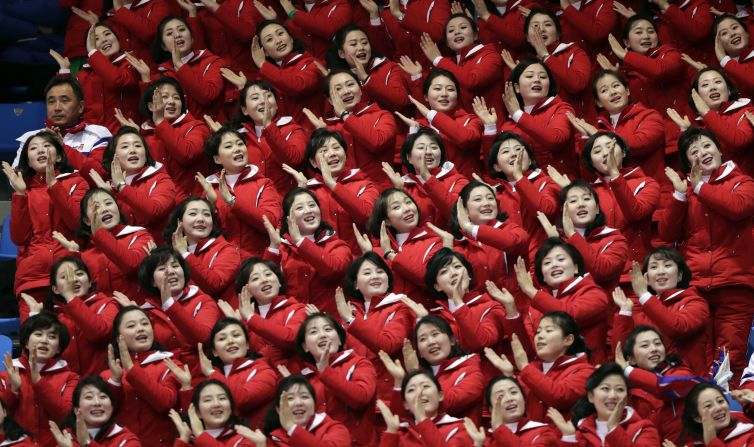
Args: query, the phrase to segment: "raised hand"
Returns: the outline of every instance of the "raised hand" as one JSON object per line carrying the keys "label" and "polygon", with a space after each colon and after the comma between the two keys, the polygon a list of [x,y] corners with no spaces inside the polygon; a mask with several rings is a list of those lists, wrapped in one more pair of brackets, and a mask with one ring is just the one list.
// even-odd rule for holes
{"label": "raised hand", "polygon": [[464,426],[467,433],[471,438],[475,447],[483,447],[486,439],[485,431],[483,427],[477,427],[473,421],[470,418],[466,417],[464,419]]}
{"label": "raised hand", "polygon": [[[122,112],[119,108],[114,108],[114,115],[116,119],[122,127],[130,127],[134,128],[138,130],[139,129],[139,125],[135,123],[132,119],[125,117]],[[89,172],[94,172],[93,170]]]}
{"label": "raised hand", "polygon": [[404,124],[410,128],[419,128],[420,124],[415,119],[408,117],[397,111],[393,112]]}
{"label": "raised hand", "polygon": [[694,69],[698,71],[703,69],[707,67],[707,65],[702,62],[695,60],[685,53],[684,52],[680,58]]}
{"label": "raised hand", "polygon": [[392,376],[394,380],[394,384],[400,387],[402,381],[405,376],[406,372],[403,368],[399,360],[394,360],[384,351],[380,350],[377,354],[385,367],[386,371]]}
{"label": "raised hand", "polygon": [[512,83],[510,82],[506,82],[505,87],[503,98],[504,104],[510,116],[513,116],[516,112],[521,110],[521,108]]}
{"label": "raised hand", "polygon": [[52,238],[60,243],[62,247],[69,251],[74,252],[79,252],[80,248],[78,244],[74,241],[68,239],[61,233],[57,231],[52,231]]}
{"label": "raised hand", "polygon": [[524,348],[517,335],[514,333],[511,337],[511,347],[514,359],[516,366],[519,371],[523,370],[529,363],[528,357]]}
{"label": "raised hand", "polygon": [[489,280],[486,280],[485,285],[488,295],[503,305],[505,309],[507,318],[515,318],[518,314],[513,295],[505,288],[501,289],[493,282]]}
{"label": "raised hand", "polygon": [[124,294],[118,291],[113,291],[112,294],[113,299],[122,307],[130,306],[134,306],[137,305],[134,301]]}
{"label": "raised hand", "polygon": [[186,422],[182,420],[178,412],[174,409],[170,409],[168,415],[171,420],[174,424],[176,428],[178,434],[178,438],[185,443],[189,443],[191,436],[191,430]]}
{"label": "raised hand", "polygon": [[420,40],[420,47],[426,58],[432,63],[437,57],[441,57],[440,51],[436,43],[432,39],[428,33],[422,33]]}
{"label": "raised hand", "polygon": [[510,377],[514,377],[514,368],[513,364],[509,361],[505,355],[498,355],[495,351],[488,347],[483,349],[485,356],[495,368],[499,370],[504,376]]}
{"label": "raised hand", "polygon": [[383,256],[387,257],[388,252],[392,251],[391,241],[388,234],[386,224],[384,220],[380,227],[380,235],[379,239],[380,247],[383,253]]}
{"label": "raised hand", "polygon": [[267,440],[263,432],[259,429],[255,429],[253,430],[246,426],[242,425],[235,425],[234,428],[236,433],[247,439],[251,441],[255,444],[255,447],[267,447]]}
{"label": "raised hand", "polygon": [[6,352],[3,359],[3,364],[10,383],[11,389],[14,393],[18,393],[22,385],[22,381],[20,373],[17,367],[13,364],[13,360],[10,352]]}
{"label": "raised hand", "polygon": [[462,231],[467,234],[471,233],[474,226],[469,217],[468,211],[464,205],[462,199],[459,197],[456,203],[456,208],[458,224]]}
{"label": "raised hand", "polygon": [[2,161],[2,168],[3,172],[9,180],[11,187],[17,195],[25,195],[27,190],[27,186],[25,181],[22,175],[14,170],[8,162]]}
{"label": "raised hand", "polygon": [[473,111],[480,119],[485,125],[489,124],[491,125],[497,123],[497,117],[495,109],[487,106],[486,101],[483,97],[476,96],[472,102]]}
{"label": "raised hand", "polygon": [[266,215],[263,215],[263,224],[268,234],[268,237],[270,241],[270,247],[276,249],[280,246],[281,242],[281,236],[279,230],[275,228],[269,220]]}
{"label": "raised hand", "polygon": [[423,304],[418,303],[407,296],[401,296],[401,300],[417,317],[417,319],[429,315],[429,313]]}
{"label": "raised hand", "polygon": [[305,188],[308,182],[308,180],[305,175],[301,172],[290,166],[284,163],[282,167],[284,171],[293,177],[296,182],[298,187]]}
{"label": "raised hand", "polygon": [[164,119],[165,104],[161,93],[159,89],[155,89],[152,99],[152,115],[153,121],[155,125],[159,125]]}
{"label": "raised hand", "polygon": [[555,425],[561,433],[565,436],[569,436],[574,435],[576,431],[575,427],[571,421],[566,421],[562,414],[556,409],[551,407],[547,411],[547,416]]}
{"label": "raised hand", "polygon": [[691,94],[692,101],[696,109],[700,116],[704,116],[710,111],[710,107],[707,104],[701,97],[696,89],[692,89]]}
{"label": "raised hand", "polygon": [[58,425],[52,420],[48,420],[48,425],[58,447],[73,447],[73,441],[71,433],[67,431],[61,431]]}
{"label": "raised hand", "polygon": [[395,171],[390,163],[386,162],[382,162],[382,170],[386,175],[396,189],[403,189],[404,182],[400,174]]}
{"label": "raised hand", "polygon": [[85,11],[75,6],[71,8],[72,12],[87,22],[92,26],[99,22],[99,16],[95,13],[90,10]]}
{"label": "raised hand", "polygon": [[292,214],[287,217],[288,230],[288,234],[293,241],[297,244],[303,237],[301,233],[295,217]]}
{"label": "raised hand", "polygon": [[238,312],[239,311],[243,320],[243,321],[247,321],[255,312],[255,304],[252,299],[252,294],[247,284],[242,289],[241,293],[239,296]]}
{"label": "raised hand", "polygon": [[681,179],[679,175],[670,167],[665,167],[665,174],[668,178],[673,186],[675,191],[682,194],[686,194],[688,188],[688,184],[686,180]]}
{"label": "raised hand", "polygon": [[411,371],[420,368],[420,366],[417,354],[411,343],[408,339],[404,339],[402,347],[403,364],[404,364],[407,371]]}
{"label": "raised hand", "polygon": [[615,1],[613,5],[613,10],[617,13],[623,17],[627,19],[632,17],[637,14],[636,13],[632,8],[627,7],[621,3]]}
{"label": "raised hand", "polygon": [[311,123],[316,129],[326,128],[327,127],[325,122],[322,118],[317,116],[307,108],[303,108],[303,112]]}
{"label": "raised hand", "polygon": [[501,57],[506,66],[511,70],[512,70],[518,65],[519,61],[514,59],[511,53],[506,49],[505,49],[501,51]]}
{"label": "raised hand", "polygon": [[170,371],[178,380],[181,385],[181,390],[188,390],[192,389],[191,383],[192,377],[187,364],[182,368],[178,367],[171,358],[167,358],[163,361]]}
{"label": "raised hand", "polygon": [[363,254],[373,251],[373,246],[370,239],[369,239],[368,235],[361,233],[355,223],[352,223],[353,230],[357,243]]}
{"label": "raised hand", "polygon": [[527,268],[525,262],[523,258],[519,256],[514,267],[515,273],[519,287],[524,294],[531,298],[535,295],[537,290],[534,285],[533,281]]}
{"label": "raised hand", "polygon": [[199,437],[204,431],[204,427],[202,422],[198,415],[197,410],[193,403],[191,403],[188,408],[189,424],[194,437]]}
{"label": "raised hand", "polygon": [[[172,236],[172,248],[180,253],[188,253],[188,237],[185,233],[183,229],[181,219],[179,219],[175,230]],[[164,298],[166,299],[170,297],[169,296]],[[166,283],[168,281],[163,281]],[[169,288],[168,293],[169,295]]]}
{"label": "raised hand", "polygon": [[40,313],[43,309],[43,303],[38,302],[35,298],[25,293],[21,293],[20,296],[27,306],[31,314],[36,314]]}
{"label": "raised hand", "polygon": [[56,169],[56,161],[52,155],[52,151],[50,148],[47,152],[47,158],[45,176],[46,183],[49,189],[57,182]]}
{"label": "raised hand", "polygon": [[377,20],[380,18],[379,13],[379,7],[374,0],[359,0],[359,4],[363,7],[365,11],[367,11],[371,20]]}
{"label": "raised hand", "polygon": [[60,70],[66,70],[70,69],[70,61],[68,57],[63,56],[56,51],[50,48],[49,53],[51,55],[58,65]]}
{"label": "raised hand", "polygon": [[617,64],[613,65],[607,57],[600,53],[599,53],[596,58],[597,63],[598,63],[603,70],[611,70],[615,71],[619,70],[619,65]]}
{"label": "raised hand", "polygon": [[[225,317],[234,318],[240,320],[242,319],[240,312],[232,307],[228,302],[220,299],[217,303],[218,307]],[[243,287],[246,288],[246,286]]]}
{"label": "raised hand", "polygon": [[454,236],[450,233],[436,226],[430,222],[427,222],[427,225],[431,231],[432,231],[440,237],[443,243],[443,247],[453,249],[455,240]]}
{"label": "raised hand", "polygon": [[272,7],[268,7],[263,4],[258,0],[254,0],[253,4],[260,14],[265,20],[274,20],[277,18],[277,14]]}
{"label": "raised hand", "polygon": [[621,366],[624,370],[628,365],[628,363],[623,353],[622,346],[620,342],[616,342],[615,355],[615,362]]}
{"label": "raised hand", "polygon": [[427,117],[430,111],[430,109],[425,105],[421,102],[412,97],[414,96],[409,95],[409,101],[415,106],[417,110],[422,116]]}
{"label": "raised hand", "polygon": [[324,371],[329,365],[330,350],[332,346],[332,342],[328,341],[323,351],[318,359],[317,358],[316,367],[320,373]]}
{"label": "raised hand", "polygon": [[612,293],[613,302],[619,307],[620,311],[628,312],[632,311],[633,304],[632,300],[628,298],[620,287],[616,287]]}
{"label": "raised hand", "polygon": [[618,426],[623,418],[623,414],[627,403],[627,396],[620,399],[611,413],[608,419],[607,423],[609,431],[611,431]]}
{"label": "raised hand", "polygon": [[575,234],[576,230],[572,220],[570,216],[567,211],[566,207],[563,207],[562,216],[562,227],[565,237],[569,238]]}
{"label": "raised hand", "polygon": [[400,426],[400,420],[399,416],[392,413],[388,406],[379,398],[376,403],[376,404],[385,422],[386,428],[386,433],[397,433]]}
{"label": "raised hand", "polygon": [[110,371],[112,380],[118,383],[122,381],[123,374],[123,370],[121,364],[120,359],[116,359],[114,355],[114,348],[111,343],[108,347],[108,356],[107,354],[108,367]]}
{"label": "raised hand", "polygon": [[619,59],[623,60],[627,53],[627,49],[621,45],[615,37],[610,33],[608,37],[608,42],[610,46],[612,51]]}
{"label": "raised hand", "polygon": [[640,265],[635,261],[633,261],[631,271],[631,282],[633,290],[637,297],[641,297],[643,295],[648,292],[648,284],[646,274],[642,272]]}
{"label": "raised hand", "polygon": [[192,0],[176,0],[180,8],[187,12],[188,16],[193,18],[197,16],[197,8],[195,4],[194,4]]}
{"label": "raised hand", "polygon": [[118,344],[120,355],[120,364],[124,372],[128,372],[132,369],[134,364],[127,346],[123,335],[120,335],[118,339]]}
{"label": "raised hand", "polygon": [[537,213],[537,218],[539,222],[546,234],[548,238],[553,237],[559,238],[560,236],[556,226],[552,224],[546,215],[543,212],[539,211]]}
{"label": "raised hand", "polygon": [[217,132],[222,126],[222,124],[213,119],[211,116],[205,114],[203,117],[204,121],[205,121],[212,132]]}
{"label": "raised hand", "polygon": [[125,53],[125,57],[128,63],[138,72],[140,76],[140,80],[145,83],[149,82],[151,78],[151,70],[148,64],[142,60],[137,58],[129,53]]}
{"label": "raised hand", "polygon": [[400,68],[410,76],[419,76],[423,73],[423,68],[419,62],[413,60],[409,57],[405,55],[401,56],[398,64]]}
{"label": "raised hand", "polygon": [[335,293],[335,300],[338,313],[342,321],[346,322],[350,322],[355,318],[352,310],[350,304],[346,300],[343,291],[342,287],[337,287]]}

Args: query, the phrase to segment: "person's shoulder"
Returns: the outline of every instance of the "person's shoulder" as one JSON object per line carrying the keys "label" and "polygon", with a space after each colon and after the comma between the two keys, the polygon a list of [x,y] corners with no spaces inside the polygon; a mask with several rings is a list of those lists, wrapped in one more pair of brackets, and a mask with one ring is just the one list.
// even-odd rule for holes
{"label": "person's shoulder", "polygon": [[103,126],[94,124],[87,124],[84,129],[85,132],[92,134],[100,138],[111,138],[112,134],[109,129]]}

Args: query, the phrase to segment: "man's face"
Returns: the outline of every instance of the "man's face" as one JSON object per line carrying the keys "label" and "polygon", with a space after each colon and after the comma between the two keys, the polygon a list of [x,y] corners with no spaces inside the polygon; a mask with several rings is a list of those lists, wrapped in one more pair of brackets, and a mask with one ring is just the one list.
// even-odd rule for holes
{"label": "man's face", "polygon": [[49,91],[46,98],[48,119],[55,125],[61,127],[69,126],[78,121],[83,110],[83,102],[78,100],[71,86],[67,84],[62,84],[52,87]]}

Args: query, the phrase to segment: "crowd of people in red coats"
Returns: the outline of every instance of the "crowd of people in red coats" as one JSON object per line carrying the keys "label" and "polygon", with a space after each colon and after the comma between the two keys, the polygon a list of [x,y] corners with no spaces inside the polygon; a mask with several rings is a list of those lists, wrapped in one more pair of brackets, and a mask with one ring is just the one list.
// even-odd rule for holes
{"label": "crowd of people in red coats", "polygon": [[1,166],[13,190],[9,234],[19,248],[15,285],[21,319],[19,358],[6,357],[0,379],[0,446],[201,447],[281,446],[302,447],[745,446],[754,442],[754,369],[745,352],[754,310],[754,105],[754,12],[749,1],[713,0],[473,0],[463,4],[441,0],[253,0],[60,0],[72,10],[64,54],[50,51],[60,70],[46,87],[47,121],[21,137],[16,161]]}

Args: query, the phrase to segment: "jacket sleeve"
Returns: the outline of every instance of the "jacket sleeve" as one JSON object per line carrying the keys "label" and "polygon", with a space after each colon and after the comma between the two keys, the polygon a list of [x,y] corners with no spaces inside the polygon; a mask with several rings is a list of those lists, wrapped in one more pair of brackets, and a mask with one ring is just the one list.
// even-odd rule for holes
{"label": "jacket sleeve", "polygon": [[558,86],[570,94],[575,96],[583,94],[587,87],[590,81],[591,69],[591,62],[586,53],[580,48],[573,45],[570,52],[553,55],[545,59],[545,63],[552,72]]}
{"label": "jacket sleeve", "polygon": [[395,309],[393,318],[386,324],[382,328],[377,326],[367,318],[359,317],[355,318],[351,325],[347,327],[348,333],[357,339],[373,352],[384,351],[392,356],[398,353],[402,346],[404,339],[409,338],[416,319],[412,316],[410,311],[406,307],[401,305]]}
{"label": "jacket sleeve", "polygon": [[327,426],[327,432],[322,435],[320,439],[305,429],[297,426],[289,439],[289,447],[350,447],[352,444],[352,438],[347,428],[340,423],[335,423]]}
{"label": "jacket sleeve", "polygon": [[483,41],[486,34],[494,35],[498,41],[505,42],[507,47],[513,49],[518,49],[522,47],[527,39],[522,31],[524,24],[523,16],[517,11],[513,11],[503,16],[498,16],[494,14],[490,14],[489,18],[485,21],[481,19],[477,20],[480,35]]}
{"label": "jacket sleeve", "polygon": [[458,65],[448,57],[444,57],[440,59],[436,67],[451,72],[456,78],[461,86],[466,89],[472,91],[476,91],[485,87],[498,80],[503,68],[502,60],[499,54],[493,50],[489,50],[482,55],[474,55],[475,61],[463,66]]}
{"label": "jacket sleeve", "polygon": [[[561,152],[568,149],[573,150],[572,145],[565,149],[564,146],[573,138],[573,129],[569,122],[565,112],[569,111],[573,114],[573,109],[569,106],[565,107],[561,107],[552,113],[544,113],[536,115],[532,115],[528,113],[524,113],[517,123],[518,127],[533,139],[541,150]],[[542,129],[548,129],[548,131],[542,131]]]}
{"label": "jacket sleeve", "polygon": [[504,424],[500,424],[500,426],[492,432],[492,437],[494,444],[488,447],[527,447],[531,446],[536,447],[548,447],[557,446],[559,443],[559,438],[553,430],[548,427],[539,434],[533,443],[525,442],[517,436]]}
{"label": "jacket sleeve", "polygon": [[721,149],[724,158],[731,158],[744,152],[749,150],[754,140],[754,129],[742,113],[737,121],[734,117],[720,115],[717,111],[709,110],[702,118],[705,126],[715,134],[719,140]]}
{"label": "jacket sleeve", "polygon": [[433,41],[439,42],[444,41],[445,24],[450,16],[450,2],[444,1],[437,1],[432,3],[433,7],[428,10],[420,9],[416,6],[413,7],[409,6],[405,13],[403,20],[398,22],[400,26],[416,36],[420,36],[425,32],[429,34]]}
{"label": "jacket sleeve", "polygon": [[733,186],[728,182],[721,184],[712,185],[707,183],[703,184],[699,191],[698,197],[701,202],[715,212],[732,221],[740,221],[750,219],[754,210],[754,181],[749,177],[742,177],[740,181]]}
{"label": "jacket sleeve", "polygon": [[505,317],[505,312],[501,305],[492,301],[480,315],[480,308],[475,312],[471,307],[465,304],[459,307],[453,312],[458,328],[458,332],[463,334],[464,345],[472,352],[480,352],[485,347],[490,347],[499,342],[502,334],[502,328],[500,323]]}
{"label": "jacket sleeve", "polygon": [[181,127],[174,128],[167,120],[163,120],[155,129],[155,136],[164,142],[166,146],[166,152],[171,159],[183,166],[190,166],[200,159],[204,158],[204,143],[211,133],[208,127],[203,123],[197,121],[186,131]]}
{"label": "jacket sleeve", "polygon": [[409,102],[408,97],[410,91],[403,71],[397,65],[393,65],[388,71],[385,76],[376,77],[374,74],[370,74],[361,86],[371,99],[378,103],[384,108],[392,110],[400,110],[406,108]]}
{"label": "jacket sleeve", "polygon": [[626,239],[621,235],[616,237],[605,245],[598,243],[589,243],[580,233],[576,232],[571,236],[565,240],[572,245],[580,252],[584,259],[586,270],[592,274],[596,281],[608,280],[612,278],[617,278],[622,272],[629,257],[628,245]]}
{"label": "jacket sleeve", "polygon": [[631,433],[624,429],[622,425],[618,425],[605,436],[605,447],[651,447],[661,445],[660,437],[655,426],[645,420],[642,427],[638,429],[636,433]]}
{"label": "jacket sleeve", "polygon": [[[126,244],[127,241],[122,243],[111,233],[107,229],[101,228],[92,235],[92,240],[98,249],[104,253],[110,261],[117,265],[124,273],[128,274],[136,272],[141,262],[147,255],[143,248],[149,242],[153,240],[150,234],[145,232],[138,236],[133,244]],[[128,240],[135,236],[129,235]]]}
{"label": "jacket sleeve", "polygon": [[[157,366],[153,366],[152,371],[148,372],[146,368],[137,363],[135,363],[132,369],[125,375],[124,379],[128,381],[137,393],[139,397],[143,399],[158,413],[166,413],[178,403],[178,393],[179,385],[173,375],[168,372],[166,365],[158,370]],[[179,367],[183,366],[177,359],[174,360]],[[156,377],[155,372],[162,372],[161,377]]]}
{"label": "jacket sleeve", "polygon": [[289,20],[306,32],[327,40],[331,40],[339,29],[349,23],[352,17],[352,7],[350,2],[346,1],[336,1],[325,5],[323,8],[327,10],[326,16],[322,14],[324,11],[316,13],[307,12],[306,10],[297,10],[293,18]]}
{"label": "jacket sleeve", "polygon": [[522,253],[526,252],[529,241],[529,234],[519,225],[509,218],[498,228],[488,225],[479,225],[477,230],[476,239],[482,243],[506,252],[515,253]]}
{"label": "jacket sleeve", "polygon": [[420,435],[421,442],[423,447],[441,446],[446,444],[444,438],[431,418],[426,418],[425,420],[415,426],[415,429]]}
{"label": "jacket sleeve", "polygon": [[317,272],[322,278],[341,278],[351,262],[353,258],[351,251],[347,244],[341,240],[336,240],[332,242],[324,244],[324,246],[318,245],[305,237],[298,248],[300,254]]}
{"label": "jacket sleeve", "polygon": [[531,214],[535,216],[537,211],[541,211],[551,219],[555,217],[559,209],[558,196],[560,191],[560,187],[548,177],[542,181],[538,188],[525,176],[516,182],[516,187],[521,197],[521,204],[522,210],[525,206]]}
{"label": "jacket sleeve", "polygon": [[662,304],[658,298],[653,296],[641,306],[644,312],[664,335],[674,339],[679,339],[685,336],[690,335],[704,327],[706,322],[710,320],[710,312],[707,303],[700,297],[687,301],[683,307],[670,312],[666,306]]}
{"label": "jacket sleeve", "polygon": [[465,118],[455,119],[441,112],[437,112],[432,120],[431,125],[439,130],[443,135],[446,138],[461,149],[470,151],[472,150],[479,151],[481,143],[483,126],[480,120],[475,116],[469,116]]}
{"label": "jacket sleeve", "polygon": [[441,217],[446,220],[450,217],[450,211],[452,206],[457,202],[460,191],[470,182],[467,178],[459,174],[450,183],[450,178],[446,181],[441,181],[433,175],[424,183],[424,190],[432,201]]}
{"label": "jacket sleeve", "polygon": [[372,209],[380,193],[376,186],[371,181],[367,181],[356,191],[342,184],[336,183],[331,192],[333,198],[349,215],[354,222],[360,225],[365,224],[371,214]]}
{"label": "jacket sleeve", "polygon": [[179,331],[188,339],[192,346],[198,343],[205,343],[208,339],[214,325],[222,316],[220,311],[215,302],[207,296],[207,299],[202,299],[199,305],[192,307],[187,307],[175,301],[167,310],[166,313]]}
{"label": "jacket sleeve", "polygon": [[301,324],[306,317],[306,314],[303,308],[289,310],[290,315],[287,319],[286,324],[282,325],[266,319],[255,313],[246,323],[248,329],[273,344],[285,350],[289,350],[293,348],[297,332]]}
{"label": "jacket sleeve", "polygon": [[580,31],[578,34],[592,45],[598,45],[602,43],[606,40],[609,33],[613,31],[618,23],[617,15],[613,9],[613,2],[610,0],[603,0],[598,8],[596,14],[589,14],[582,12],[571,6],[565,8],[561,16],[561,21],[566,21],[571,27]]}
{"label": "jacket sleeve", "polygon": [[255,35],[249,30],[254,30],[263,20],[257,9],[250,3],[241,1],[239,8],[239,3],[235,2],[226,1],[219,4],[219,8],[214,13],[215,16],[233,36],[234,40],[239,42],[249,44]]}
{"label": "jacket sleeve", "polygon": [[127,203],[140,222],[144,222],[147,225],[161,224],[175,206],[176,189],[173,180],[167,175],[152,178],[147,182],[150,186],[148,190],[129,185],[125,185],[120,192],[114,190],[117,198]]}
{"label": "jacket sleeve", "polygon": [[215,58],[205,64],[198,64],[194,65],[184,64],[177,70],[176,75],[181,85],[187,91],[185,92],[200,104],[206,106],[212,103],[220,97],[224,97],[225,82],[221,73],[221,68],[228,66],[221,58]]}
{"label": "jacket sleeve", "polygon": [[55,209],[56,213],[60,214],[66,227],[74,232],[79,228],[80,212],[80,203],[86,193],[90,189],[85,180],[81,177],[74,186],[69,183],[64,184],[62,181],[57,181],[52,187],[48,188],[48,193]]}
{"label": "jacket sleeve", "polygon": [[[129,63],[125,63],[117,67],[111,62],[97,49],[88,59],[88,62],[94,71],[102,78],[105,85],[111,88],[118,87],[122,89],[129,88],[133,89],[138,88],[139,78],[134,68]],[[109,113],[111,111],[104,111]]]}
{"label": "jacket sleeve", "polygon": [[732,78],[736,86],[745,91],[750,91],[754,90],[754,67],[749,63],[741,63],[731,58],[725,58],[721,61],[721,65],[726,73]]}
{"label": "jacket sleeve", "polygon": [[[410,250],[401,250],[397,252],[390,265],[394,272],[399,274],[411,282],[420,286],[424,287],[423,279],[427,264],[434,254],[442,248],[441,242],[438,238],[431,240],[427,246],[423,244]],[[416,251],[421,250],[421,253]]]}
{"label": "jacket sleeve", "polygon": [[658,11],[658,16],[660,17],[673,28],[673,32],[681,39],[683,39],[691,43],[704,41],[709,38],[710,33],[714,17],[707,7],[706,3],[699,2],[695,8],[692,4],[684,10],[681,10],[677,4],[671,4],[664,13]]}
{"label": "jacket sleeve", "polygon": [[272,181],[268,179],[264,179],[254,195],[250,194],[239,195],[231,208],[231,212],[246,224],[251,226],[261,232],[266,233],[263,222],[263,216],[266,216],[274,224],[280,221],[282,214],[281,199]]}
{"label": "jacket sleeve", "polygon": [[152,9],[149,14],[144,15],[136,13],[127,8],[123,7],[119,8],[111,19],[112,20],[127,29],[144,44],[150,44],[155,37],[158,25],[162,19],[170,13],[167,2],[161,1],[154,1]]}
{"label": "jacket sleeve", "polygon": [[529,363],[520,373],[519,378],[528,388],[532,394],[533,394],[547,406],[566,407],[570,407],[578,401],[586,392],[586,379],[593,371],[593,367],[586,365],[578,368],[574,368],[566,375],[561,375],[555,379],[547,376],[533,364]]}
{"label": "jacket sleeve", "polygon": [[308,138],[305,131],[301,126],[292,124],[284,126],[277,126],[274,123],[265,129],[266,140],[271,149],[272,156],[281,163],[285,163],[295,167],[301,165],[304,161],[306,146],[308,142]]}
{"label": "jacket sleeve", "polygon": [[[248,377],[242,384],[238,381],[233,381],[227,383],[231,390],[239,413],[246,413],[255,410],[260,406],[271,400],[277,387],[277,373],[263,361],[258,360],[255,362],[261,362],[257,368],[255,373],[252,371],[243,371],[239,373]],[[221,373],[216,373],[211,377],[216,378],[224,377]]]}
{"label": "jacket sleeve", "polygon": [[370,152],[377,154],[394,150],[397,128],[395,120],[391,114],[383,110],[380,114],[366,114],[362,116],[348,115],[343,123],[343,127],[351,134],[358,145],[363,147]]}
{"label": "jacket sleeve", "polygon": [[199,257],[191,253],[185,258],[190,268],[192,274],[192,278],[203,291],[213,296],[219,296],[233,283],[241,263],[241,258],[237,249],[229,244],[219,251],[216,256],[212,265],[206,265],[204,261]]}
{"label": "jacket sleeve", "polygon": [[652,109],[647,109],[646,113],[642,113],[637,125],[620,133],[630,147],[632,155],[642,158],[648,156],[653,152],[663,150],[665,142],[665,132],[664,123],[660,114]]}
{"label": "jacket sleeve", "polygon": [[112,334],[112,328],[113,322],[119,310],[117,303],[113,300],[109,300],[104,303],[89,307],[80,298],[76,297],[70,302],[63,305],[66,313],[75,323],[81,330],[82,336],[94,343],[107,343]]}
{"label": "jacket sleeve", "polygon": [[76,169],[89,183],[94,184],[90,176],[90,171],[96,171],[104,179],[109,179],[110,175],[109,171],[105,170],[102,164],[102,157],[91,157],[96,152],[92,151],[88,157],[75,149],[67,145],[64,145],[64,149],[69,165]]}
{"label": "jacket sleeve", "polygon": [[46,413],[50,415],[56,422],[60,423],[68,414],[72,409],[72,398],[73,392],[78,382],[79,378],[74,372],[60,373],[66,375],[65,381],[57,387],[51,377],[57,374],[47,375],[43,374],[38,382],[31,385],[34,391],[34,396],[39,406],[45,409]]}
{"label": "jacket sleeve", "polygon": [[481,368],[479,360],[470,359],[476,363],[470,368],[466,369],[463,377],[459,377],[450,389],[443,391],[443,404],[449,413],[466,413],[474,403],[480,401],[484,395],[485,380]]}
{"label": "jacket sleeve", "polygon": [[624,315],[619,312],[614,315],[612,333],[613,340],[620,341],[622,344],[626,339],[635,326],[635,322],[632,315]]}
{"label": "jacket sleeve", "polygon": [[674,243],[683,239],[685,230],[684,230],[687,213],[688,200],[681,201],[673,197],[669,201],[670,203],[659,213],[660,217],[658,224],[658,234],[662,240],[668,243]]}
{"label": "jacket sleeve", "polygon": [[531,306],[538,310],[544,314],[549,312],[558,311],[562,311],[567,313],[572,316],[580,327],[585,327],[603,319],[609,308],[609,304],[607,294],[598,287],[594,287],[582,296],[575,299],[557,299],[548,293],[540,290],[534,296],[531,301]]}
{"label": "jacket sleeve", "polygon": [[654,58],[641,55],[629,49],[623,61],[626,68],[632,69],[649,78],[658,81],[664,79],[675,79],[683,76],[685,69],[684,63],[681,58],[681,53],[677,50],[673,49],[666,52],[659,57]]}
{"label": "jacket sleeve", "polygon": [[609,182],[609,186],[613,192],[617,202],[621,210],[628,222],[632,223],[650,219],[654,211],[658,207],[660,196],[660,188],[656,181],[650,177],[646,177],[643,182],[644,186],[640,190],[631,191],[624,177],[621,175]]}
{"label": "jacket sleeve", "polygon": [[346,368],[347,364],[340,367],[328,367],[319,374],[320,379],[325,386],[329,394],[331,393],[339,400],[351,408],[356,409],[364,408],[372,402],[375,395],[377,378],[375,370],[371,363],[364,358],[360,358],[356,364],[350,379],[346,378],[345,374],[350,371]]}
{"label": "jacket sleeve", "polygon": [[321,80],[321,75],[312,60],[301,68],[292,67],[280,68],[276,65],[266,61],[259,70],[260,77],[267,81],[283,93],[292,96],[303,96],[311,94],[317,91]]}
{"label": "jacket sleeve", "polygon": [[17,246],[22,247],[30,243],[33,236],[33,227],[29,212],[28,199],[28,194],[20,195],[13,192],[11,199],[11,218],[9,223],[11,240]]}

